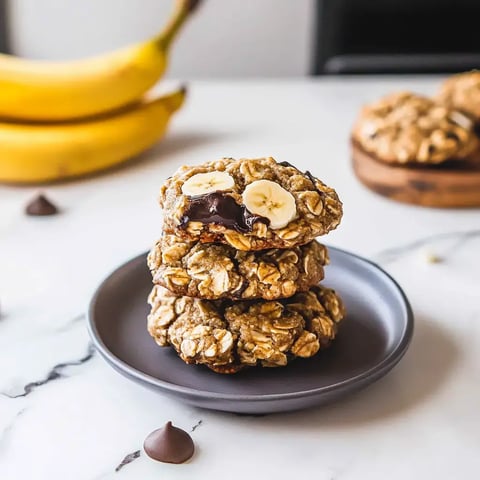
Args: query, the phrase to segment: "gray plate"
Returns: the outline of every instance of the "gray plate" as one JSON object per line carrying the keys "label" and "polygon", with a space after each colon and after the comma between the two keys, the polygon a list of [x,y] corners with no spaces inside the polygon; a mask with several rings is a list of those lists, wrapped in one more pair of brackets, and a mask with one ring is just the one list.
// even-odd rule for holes
{"label": "gray plate", "polygon": [[88,319],[89,331],[96,348],[111,366],[125,376],[141,384],[195,406],[232,412],[256,414],[295,410],[334,401],[375,381],[391,370],[402,357],[407,349],[413,333],[413,315],[407,299],[397,283],[386,273],[373,263],[352,254],[330,247],[331,265],[327,268],[325,284],[337,290],[345,301],[348,313],[336,339],[330,348],[309,359],[295,361],[283,368],[252,368],[233,375],[222,375],[211,372],[207,367],[188,365],[180,360],[172,349],[158,347],[146,331],[146,319],[149,309],[145,301],[152,287],[145,254],[133,259],[117,269],[99,287],[90,304]]}

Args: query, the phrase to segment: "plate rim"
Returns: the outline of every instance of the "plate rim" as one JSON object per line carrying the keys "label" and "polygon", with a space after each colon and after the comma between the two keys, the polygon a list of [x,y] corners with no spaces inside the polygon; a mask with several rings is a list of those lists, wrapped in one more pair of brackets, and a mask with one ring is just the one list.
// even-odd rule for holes
{"label": "plate rim", "polygon": [[113,275],[130,264],[138,262],[142,258],[146,258],[148,251],[142,253],[121,264],[104,277],[95,290],[88,304],[86,315],[88,332],[93,345],[100,354],[115,370],[134,378],[151,387],[156,387],[169,394],[182,394],[202,399],[232,401],[257,402],[277,400],[287,400],[325,394],[350,387],[361,386],[370,379],[377,379],[387,373],[399,362],[406,352],[412,339],[414,331],[414,316],[412,307],[405,293],[396,280],[386,271],[375,262],[352,252],[340,248],[327,245],[328,251],[334,251],[352,257],[365,264],[371,269],[376,270],[387,279],[399,295],[405,312],[405,325],[399,341],[393,350],[377,364],[363,372],[333,384],[306,390],[291,392],[263,394],[234,394],[213,392],[179,385],[154,377],[135,368],[124,361],[111,352],[102,340],[94,320],[94,311],[96,303],[104,288]]}

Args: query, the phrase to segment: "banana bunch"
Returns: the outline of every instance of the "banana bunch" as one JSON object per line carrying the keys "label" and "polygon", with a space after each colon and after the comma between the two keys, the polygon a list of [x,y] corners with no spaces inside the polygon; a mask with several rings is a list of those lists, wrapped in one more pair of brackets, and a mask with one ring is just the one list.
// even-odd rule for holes
{"label": "banana bunch", "polygon": [[163,97],[151,98],[143,96],[160,79],[166,68],[169,48],[180,28],[200,0],[176,0],[173,15],[161,33],[147,41],[106,54],[83,60],[59,63],[27,60],[0,54],[0,181],[19,183],[39,183],[80,176],[113,166],[138,154],[158,141],[164,134],[170,117],[183,103],[187,91],[183,88]]}

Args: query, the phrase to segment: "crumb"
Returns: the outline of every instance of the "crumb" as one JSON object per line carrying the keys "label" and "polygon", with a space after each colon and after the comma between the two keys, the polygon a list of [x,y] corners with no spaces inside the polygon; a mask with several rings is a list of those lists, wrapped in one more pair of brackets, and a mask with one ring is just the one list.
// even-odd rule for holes
{"label": "crumb", "polygon": [[444,262],[444,258],[436,254],[435,252],[431,251],[424,251],[422,255],[425,262],[431,264],[443,263]]}

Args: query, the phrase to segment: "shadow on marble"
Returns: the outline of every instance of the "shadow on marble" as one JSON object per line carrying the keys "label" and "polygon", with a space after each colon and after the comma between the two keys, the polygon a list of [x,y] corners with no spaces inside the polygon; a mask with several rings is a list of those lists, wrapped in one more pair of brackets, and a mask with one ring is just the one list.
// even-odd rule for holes
{"label": "shadow on marble", "polygon": [[414,335],[411,346],[404,358],[391,373],[377,383],[338,404],[327,406],[322,409],[310,410],[308,415],[288,414],[282,421],[293,422],[298,426],[303,426],[307,428],[318,428],[319,423],[324,428],[350,428],[354,426],[377,421],[382,421],[390,417],[399,415],[423,402],[427,402],[439,390],[451,374],[460,357],[460,350],[446,330],[427,318],[417,315]]}
{"label": "shadow on marble", "polygon": [[129,170],[141,169],[151,164],[168,160],[172,157],[188,150],[193,149],[219,141],[230,140],[234,137],[241,136],[244,132],[237,131],[233,132],[223,131],[225,132],[199,131],[191,130],[193,131],[175,132],[168,133],[166,137],[149,149],[127,161],[102,172],[92,175],[99,177],[112,172],[117,172],[122,173]]}
{"label": "shadow on marble", "polygon": [[[108,169],[104,171],[92,174],[91,178],[99,178],[113,172],[118,173],[123,173],[129,170],[133,170],[143,168],[148,165],[166,160],[170,157],[187,150],[192,149],[223,139],[230,137],[230,133],[214,133],[206,131],[187,131],[183,132],[170,132],[166,137],[149,149],[125,162]],[[91,176],[86,176],[79,180],[88,178]],[[72,178],[71,182],[79,181]]]}
{"label": "shadow on marble", "polygon": [[183,152],[183,151],[228,138],[234,135],[236,136],[238,132],[233,133],[229,132],[193,131],[188,131],[184,132],[172,132],[154,146],[130,161],[123,165],[126,167],[164,160],[163,157],[168,157]]}
{"label": "shadow on marble", "polygon": [[410,409],[424,402],[428,402],[449,378],[460,357],[460,350],[446,330],[427,318],[417,315],[414,336],[410,347],[402,361],[383,379],[364,390],[337,403],[310,410],[285,414],[273,414],[250,420],[269,428],[273,427],[303,429],[348,429],[374,422],[381,422],[393,416],[400,416]]}

